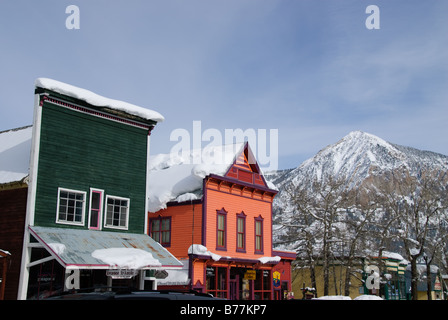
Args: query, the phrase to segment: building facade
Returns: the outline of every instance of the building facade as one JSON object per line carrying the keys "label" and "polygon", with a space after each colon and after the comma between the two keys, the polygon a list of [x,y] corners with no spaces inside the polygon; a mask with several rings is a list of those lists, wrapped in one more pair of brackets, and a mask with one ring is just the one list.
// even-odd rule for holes
{"label": "building facade", "polygon": [[[18,256],[16,248],[11,258],[16,261],[20,255],[20,269],[17,290],[17,299],[38,299],[57,291],[111,285],[129,284],[138,288],[153,287],[153,281],[147,270],[162,270],[182,267],[181,263],[165,249],[146,234],[148,186],[147,173],[151,131],[163,118],[159,113],[123,102],[102,97],[89,91],[49,79],[36,79],[34,120],[29,145],[29,171],[24,179],[2,184],[1,196],[11,200],[7,207],[13,211],[22,213],[23,221],[17,223],[16,227],[23,231],[14,233],[14,239],[21,239],[22,252]],[[2,207],[2,218],[12,223],[11,217]],[[8,250],[9,243],[1,242],[2,249]],[[26,189],[26,201],[22,195]]]}
{"label": "building facade", "polygon": [[[285,298],[291,290],[291,261],[295,259],[295,253],[274,251],[272,241],[272,203],[277,191],[266,182],[252,154],[248,143],[237,146],[226,146],[221,148],[235,147],[232,152],[225,150],[221,152],[214,150],[211,154],[228,154],[228,159],[217,165],[203,166],[192,163],[181,163],[172,157],[171,162],[178,164],[170,166],[163,165],[150,172],[151,188],[158,189],[160,197],[154,200],[158,194],[150,192],[153,204],[149,213],[148,226],[149,234],[185,264],[183,270],[170,272],[167,278],[159,281],[158,286],[162,288],[188,288],[211,294],[218,297],[235,300],[279,300]],[[156,156],[155,162],[160,161]]]}

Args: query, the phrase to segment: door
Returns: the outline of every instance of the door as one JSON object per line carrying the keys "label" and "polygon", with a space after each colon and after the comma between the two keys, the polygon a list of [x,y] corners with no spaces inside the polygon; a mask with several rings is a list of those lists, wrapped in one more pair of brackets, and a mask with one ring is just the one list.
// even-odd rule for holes
{"label": "door", "polygon": [[230,279],[229,282],[229,300],[238,300],[238,287],[239,277],[237,274],[235,279]]}

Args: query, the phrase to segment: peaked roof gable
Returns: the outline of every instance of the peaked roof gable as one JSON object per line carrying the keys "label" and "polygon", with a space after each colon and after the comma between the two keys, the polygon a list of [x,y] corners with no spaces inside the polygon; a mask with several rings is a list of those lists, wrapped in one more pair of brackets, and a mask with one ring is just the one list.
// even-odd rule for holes
{"label": "peaked roof gable", "polygon": [[241,151],[237,156],[225,175],[226,177],[238,180],[246,183],[258,185],[266,188],[270,188],[269,187],[265,180],[256,160],[252,152],[248,143],[246,142],[244,147]]}

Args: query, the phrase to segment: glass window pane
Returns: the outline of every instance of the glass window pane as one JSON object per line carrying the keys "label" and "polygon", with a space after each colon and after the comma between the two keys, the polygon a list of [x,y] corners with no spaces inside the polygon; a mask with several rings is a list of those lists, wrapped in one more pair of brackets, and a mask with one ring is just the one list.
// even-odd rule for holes
{"label": "glass window pane", "polygon": [[160,229],[160,220],[156,219],[158,220],[152,220],[152,224],[151,229],[153,232],[161,230]]}
{"label": "glass window pane", "polygon": [[98,192],[93,192],[92,195],[92,205],[91,203],[92,209],[100,209],[100,202],[101,194]]}
{"label": "glass window pane", "polygon": [[169,228],[170,220],[168,219],[162,219],[162,230],[169,230]]}
{"label": "glass window pane", "polygon": [[222,215],[218,215],[218,228],[219,230],[223,230],[224,228],[224,216]]}

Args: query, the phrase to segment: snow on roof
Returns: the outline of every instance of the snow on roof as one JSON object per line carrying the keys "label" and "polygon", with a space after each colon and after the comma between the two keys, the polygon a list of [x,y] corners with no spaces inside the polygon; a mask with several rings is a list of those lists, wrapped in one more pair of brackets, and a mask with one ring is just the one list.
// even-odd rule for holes
{"label": "snow on roof", "polygon": [[30,154],[31,148],[32,126],[24,127],[0,132],[0,184],[2,184],[20,181],[27,177],[29,173]]}
{"label": "snow on roof", "polygon": [[383,251],[382,253],[382,257],[386,257],[387,258],[396,260],[403,261],[403,263],[405,263],[407,262],[406,259],[402,258],[404,257],[398,253],[386,251]]}
{"label": "snow on roof", "polygon": [[139,117],[148,120],[152,120],[158,122],[164,121],[164,117],[158,112],[125,102],[104,97],[85,89],[47,78],[39,78],[35,80],[35,86],[54,91],[86,102],[92,105],[102,107],[108,107],[112,109],[119,110]]}
{"label": "snow on roof", "polygon": [[2,258],[4,256],[10,255],[12,254],[8,251],[1,249],[0,250],[0,258]]}
{"label": "snow on roof", "polygon": [[150,252],[141,249],[135,248],[107,248],[105,249],[98,249],[93,251],[91,255],[95,258],[102,261],[107,264],[113,267],[121,268],[138,269],[142,268],[146,266],[162,266],[159,260],[154,258]]}
{"label": "snow on roof", "polygon": [[180,202],[198,199],[202,196],[202,188],[203,180],[207,175],[212,174],[223,176],[235,160],[244,147],[244,143],[233,144],[217,146],[208,146],[203,149],[197,149],[181,153],[159,154],[149,158],[149,199],[148,203],[150,212],[155,212],[166,208],[166,204],[171,201],[176,201]]}

